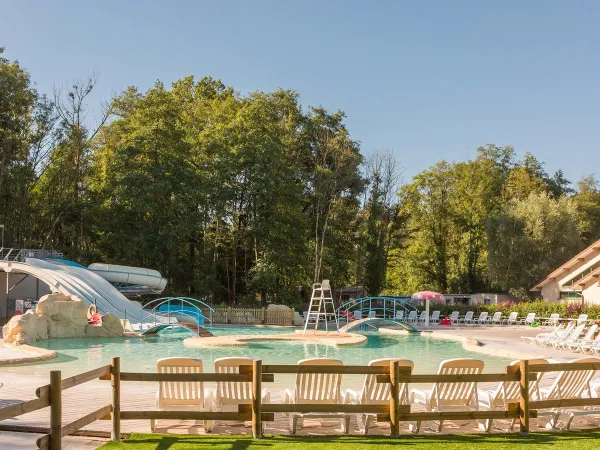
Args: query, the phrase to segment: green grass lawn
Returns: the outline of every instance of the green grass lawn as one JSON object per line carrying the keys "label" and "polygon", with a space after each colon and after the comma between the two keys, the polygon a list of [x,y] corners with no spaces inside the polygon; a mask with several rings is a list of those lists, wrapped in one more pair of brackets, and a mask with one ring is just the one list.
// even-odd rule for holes
{"label": "green grass lawn", "polygon": [[205,436],[144,434],[132,434],[130,438],[121,443],[110,442],[101,447],[101,450],[127,449],[132,450],[177,450],[200,449],[225,450],[315,450],[319,449],[336,450],[361,449],[383,450],[402,445],[412,450],[439,448],[444,450],[497,449],[504,449],[517,445],[527,445],[527,449],[585,449],[598,448],[600,444],[600,430],[591,430],[560,433],[532,433],[529,438],[521,438],[516,434],[508,434],[444,435],[440,436],[420,435],[404,435],[397,439],[381,436],[306,437],[277,436],[254,439],[244,436]]}

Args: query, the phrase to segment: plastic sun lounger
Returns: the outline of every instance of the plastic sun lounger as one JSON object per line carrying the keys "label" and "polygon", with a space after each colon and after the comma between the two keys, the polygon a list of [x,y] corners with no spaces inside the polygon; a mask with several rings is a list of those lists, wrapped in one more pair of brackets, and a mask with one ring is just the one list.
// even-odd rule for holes
{"label": "plastic sun lounger", "polygon": [[512,324],[514,325],[518,323],[518,312],[511,312],[508,317],[503,320],[503,323],[506,324]]}
{"label": "plastic sun lounger", "polygon": [[459,322],[459,311],[453,311],[450,316],[451,323],[452,322]]}
{"label": "plastic sun lounger", "polygon": [[526,325],[530,325],[535,322],[536,313],[528,313],[526,317],[520,321],[520,323]]}
{"label": "plastic sun lounger", "polygon": [[536,344],[546,348],[546,344],[551,345],[553,341],[567,338],[570,333],[572,332],[575,327],[575,322],[570,322],[564,329],[558,328],[552,332],[548,333],[542,333],[535,338]]}
{"label": "plastic sun lounger", "polygon": [[[169,381],[167,382],[159,382],[159,388],[156,395],[156,409],[160,411],[211,411],[213,402],[212,395],[212,391],[205,391],[203,382],[177,382]],[[157,362],[157,373],[203,373],[203,364],[202,360],[190,358],[178,357],[160,359]],[[204,420],[204,428],[206,432],[211,432],[215,422],[208,420]],[[150,426],[153,433],[156,429],[156,419],[150,419]]]}
{"label": "plastic sun lounger", "polygon": [[[237,411],[240,404],[252,404],[252,383],[247,381],[229,382],[222,382],[217,382],[217,386],[216,393],[213,397],[214,401],[213,405],[213,409],[217,411],[231,410]],[[215,373],[224,373],[235,374],[239,373],[239,365],[253,365],[253,359],[244,357],[225,357],[214,360]],[[270,395],[266,388],[262,388],[261,395],[263,403],[270,404]],[[263,423],[263,432],[264,430],[264,422]]]}
{"label": "plastic sun lounger", "polygon": [[558,326],[559,324],[560,318],[560,314],[556,313],[552,313],[549,318],[542,323],[542,325],[553,326]]}
{"label": "plastic sun lounger", "polygon": [[[427,412],[458,411],[470,411],[478,409],[477,392],[477,382],[449,382],[447,383],[435,383],[430,390],[425,390],[415,389],[411,390],[409,400],[411,404],[422,405]],[[484,362],[479,360],[466,358],[445,360],[441,362],[438,371],[438,375],[481,374],[484,368]],[[435,431],[442,432],[443,420],[440,420],[438,425],[436,426],[435,422],[430,422],[430,427]],[[415,425],[411,424],[408,426],[413,432],[418,433],[421,425],[421,421],[417,421]]]}
{"label": "plastic sun lounger", "polygon": [[581,336],[584,331],[585,327],[585,323],[582,323],[575,328],[572,333],[567,336],[567,337],[563,339],[559,339],[555,340],[551,343],[554,348],[562,348],[566,345],[577,342],[581,337]]}
{"label": "plastic sun lounger", "polygon": [[[509,404],[513,402],[519,402],[520,396],[520,381],[506,381],[498,385],[497,389],[478,391],[479,410],[508,410]],[[529,385],[530,391],[530,400],[534,401],[539,399],[539,384],[545,373],[538,373],[538,378],[534,381],[530,381]],[[479,428],[489,432],[493,423],[497,426],[498,420],[487,419],[479,424]],[[528,361],[531,364],[548,364],[548,361],[544,359],[533,359]],[[513,419],[510,427],[507,431],[512,431],[518,419]],[[509,366],[514,366],[519,365],[520,360],[510,362]]]}
{"label": "plastic sun lounger", "polygon": [[502,314],[501,312],[497,312],[489,319],[489,323],[492,324],[498,324],[502,323]]}
{"label": "plastic sun lounger", "polygon": [[[342,395],[345,404],[374,405],[389,405],[390,399],[390,385],[387,383],[377,383],[376,379],[378,375],[366,375],[364,381],[361,391],[357,392],[351,389],[347,389]],[[414,367],[414,363],[410,360],[392,359],[377,359],[369,362],[369,366],[382,366],[389,367],[391,362],[395,361],[399,362],[400,367],[411,367],[411,372]],[[376,414],[357,414],[356,417],[358,428],[362,433],[367,434],[371,422],[376,419]],[[408,386],[407,382],[400,384],[400,405],[409,405]]]}
{"label": "plastic sun lounger", "polygon": [[[597,371],[592,370],[580,370],[572,371],[560,372],[551,387],[547,389],[540,389],[540,396],[541,400],[554,400],[576,398],[588,398],[593,396],[590,386],[590,382]],[[569,430],[574,417],[580,415],[600,415],[600,410],[596,407],[586,407],[582,408],[554,408],[550,410],[553,415],[553,419],[547,424],[553,428],[564,429]],[[587,357],[588,358],[581,358],[571,361],[573,363],[600,363],[600,359]],[[560,416],[566,414],[568,418],[566,423],[562,426],[559,422]]]}
{"label": "plastic sun lounger", "polygon": [[467,323],[472,323],[475,321],[473,320],[474,312],[472,311],[468,311],[463,318],[459,319],[460,322]]}
{"label": "plastic sun lounger", "polygon": [[594,336],[597,330],[598,325],[594,324],[594,325],[590,326],[582,338],[578,339],[574,342],[566,342],[563,344],[563,348],[567,349],[573,352],[579,351],[581,345],[592,344],[594,340]]}
{"label": "plastic sun lounger", "polygon": [[[283,403],[286,404],[339,404],[343,403],[340,389],[342,374],[320,373],[296,373],[296,385],[294,389],[285,389],[282,395]],[[350,423],[350,414],[344,413],[290,413],[290,431],[295,434],[300,420],[306,417],[311,418],[338,418],[341,420],[342,430],[346,435],[349,431]],[[299,360],[297,365],[318,365],[343,366],[343,362],[339,360],[323,358]]]}

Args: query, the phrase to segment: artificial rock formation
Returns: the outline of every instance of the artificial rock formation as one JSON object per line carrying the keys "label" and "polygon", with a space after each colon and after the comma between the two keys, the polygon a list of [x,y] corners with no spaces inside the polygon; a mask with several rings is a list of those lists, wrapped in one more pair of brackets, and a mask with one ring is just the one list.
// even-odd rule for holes
{"label": "artificial rock formation", "polygon": [[41,298],[35,311],[31,310],[22,315],[14,316],[3,328],[3,335],[5,343],[16,345],[28,344],[40,340],[59,338],[110,337],[118,337],[123,336],[123,327],[119,318],[111,314],[103,316],[101,326],[91,325],[87,323],[87,306],[80,298],[73,296],[66,296],[59,293],[47,295]]}

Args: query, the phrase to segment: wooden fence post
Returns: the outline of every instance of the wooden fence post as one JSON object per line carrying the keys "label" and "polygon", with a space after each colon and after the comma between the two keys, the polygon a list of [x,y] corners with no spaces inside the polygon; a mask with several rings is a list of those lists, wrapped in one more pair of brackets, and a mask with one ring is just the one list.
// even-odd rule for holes
{"label": "wooden fence post", "polygon": [[116,441],[120,441],[121,434],[120,431],[120,357],[113,357],[111,364],[111,383],[112,393],[111,416],[112,423],[111,436],[111,440]]}
{"label": "wooden fence post", "polygon": [[252,430],[254,438],[261,438],[262,436],[261,397],[262,385],[261,387],[262,379],[262,360],[253,360],[252,395]]}
{"label": "wooden fence post", "polygon": [[232,309],[233,308],[229,307],[227,309],[227,315],[225,323],[229,324],[233,323],[232,318]]}
{"label": "wooden fence post", "polygon": [[520,436],[525,437],[529,436],[529,360],[521,360],[519,365],[520,371]]}
{"label": "wooden fence post", "polygon": [[261,311],[261,324],[263,324],[263,326],[266,322],[266,318],[267,312],[266,308],[262,308]]}
{"label": "wooden fence post", "polygon": [[62,388],[61,371],[51,371],[50,374],[50,450],[61,450],[62,432]]}
{"label": "wooden fence post", "polygon": [[294,325],[295,309],[296,308],[292,308],[291,310],[290,325]]}
{"label": "wooden fence post", "polygon": [[400,433],[400,425],[399,421],[400,411],[399,412],[400,404],[400,394],[399,371],[399,361],[392,361],[390,364],[390,431],[390,437],[398,437]]}

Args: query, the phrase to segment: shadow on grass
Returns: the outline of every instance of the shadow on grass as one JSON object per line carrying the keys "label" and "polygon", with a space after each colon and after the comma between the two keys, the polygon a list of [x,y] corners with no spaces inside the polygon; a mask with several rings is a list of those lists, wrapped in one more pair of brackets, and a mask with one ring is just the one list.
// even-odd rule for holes
{"label": "shadow on grass", "polygon": [[123,441],[122,446],[108,448],[120,448],[164,450],[195,448],[209,448],[237,450],[267,449],[271,448],[280,449],[296,448],[302,450],[311,446],[319,449],[329,446],[331,450],[340,450],[352,446],[357,449],[403,446],[410,446],[420,448],[436,448],[450,445],[453,448],[461,447],[470,448],[505,448],[511,445],[520,445],[524,444],[544,447],[549,446],[559,448],[574,448],[583,449],[595,447],[600,443],[600,430],[584,430],[565,433],[533,433],[524,439],[517,434],[503,434],[441,435],[437,436],[427,435],[402,435],[394,440],[386,436],[334,436],[314,437],[270,436],[260,439],[238,436],[200,436],[178,435],[132,435],[130,439]]}

